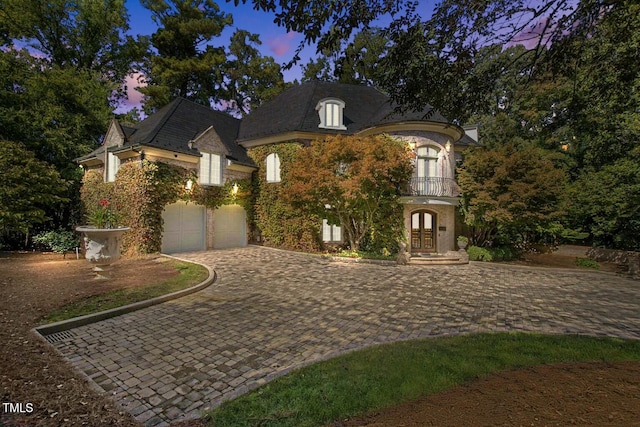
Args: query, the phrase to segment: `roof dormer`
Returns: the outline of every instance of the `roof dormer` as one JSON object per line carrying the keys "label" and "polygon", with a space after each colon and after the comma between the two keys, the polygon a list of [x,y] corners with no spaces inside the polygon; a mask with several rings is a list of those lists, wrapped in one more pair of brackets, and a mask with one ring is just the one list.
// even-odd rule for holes
{"label": "roof dormer", "polygon": [[337,98],[324,98],[317,103],[316,110],[318,112],[320,120],[319,128],[341,130],[346,130],[346,126],[344,124],[344,114],[345,102]]}

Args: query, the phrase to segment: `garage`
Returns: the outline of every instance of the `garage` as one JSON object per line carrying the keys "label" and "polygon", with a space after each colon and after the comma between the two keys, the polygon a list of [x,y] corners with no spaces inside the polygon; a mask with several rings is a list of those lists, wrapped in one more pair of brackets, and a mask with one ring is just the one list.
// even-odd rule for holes
{"label": "garage", "polygon": [[166,206],[162,216],[164,222],[162,240],[162,253],[171,253],[186,252],[204,250],[205,246],[206,227],[205,224],[205,207],[191,203],[178,202]]}
{"label": "garage", "polygon": [[246,221],[246,213],[243,207],[239,205],[225,205],[215,210],[213,215],[214,231],[213,248],[218,249],[244,247],[247,245]]}

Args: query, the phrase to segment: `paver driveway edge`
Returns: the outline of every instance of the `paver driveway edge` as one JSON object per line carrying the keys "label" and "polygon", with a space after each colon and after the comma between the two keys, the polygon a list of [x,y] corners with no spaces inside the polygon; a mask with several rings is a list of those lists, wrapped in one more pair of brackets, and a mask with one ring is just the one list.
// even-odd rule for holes
{"label": "paver driveway edge", "polygon": [[115,308],[62,321],[36,327],[32,331],[43,338],[49,335],[100,321],[145,308],[189,295],[202,290],[214,283],[217,279],[217,274],[212,268],[204,264],[194,261],[162,254],[162,256],[180,261],[199,265],[207,269],[209,276],[202,282],[192,287],[161,296]]}

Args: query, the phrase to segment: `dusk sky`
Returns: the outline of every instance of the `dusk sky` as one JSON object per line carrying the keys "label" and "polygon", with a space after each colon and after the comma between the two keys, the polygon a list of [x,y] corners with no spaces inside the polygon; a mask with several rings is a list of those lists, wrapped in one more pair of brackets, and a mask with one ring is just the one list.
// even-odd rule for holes
{"label": "dusk sky", "polygon": [[[228,44],[231,35],[237,29],[243,29],[259,35],[262,42],[261,50],[264,56],[273,56],[277,62],[282,64],[290,61],[296,48],[304,36],[296,33],[288,33],[282,28],[273,23],[273,16],[267,13],[253,10],[251,0],[246,4],[240,4],[236,7],[233,3],[221,0],[217,2],[222,10],[233,15],[234,25],[225,30],[219,39],[214,40],[212,44]],[[150,35],[156,31],[157,27],[151,17],[151,13],[141,5],[139,0],[127,0],[126,5],[129,12],[131,29],[130,34],[135,35],[139,34]],[[301,76],[300,67],[285,72],[285,81],[290,81]],[[304,62],[316,52],[314,48],[306,48]]]}

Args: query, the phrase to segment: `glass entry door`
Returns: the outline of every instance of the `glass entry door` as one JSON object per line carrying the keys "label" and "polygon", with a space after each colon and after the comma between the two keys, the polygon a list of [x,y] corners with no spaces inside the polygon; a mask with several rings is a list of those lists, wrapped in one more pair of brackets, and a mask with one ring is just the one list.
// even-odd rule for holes
{"label": "glass entry door", "polygon": [[411,214],[411,252],[415,252],[419,253],[424,252],[436,252],[436,215],[427,211],[418,211]]}

